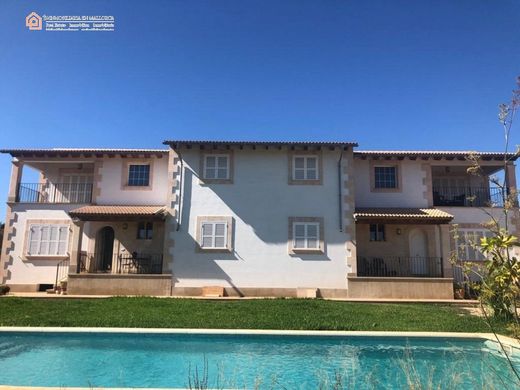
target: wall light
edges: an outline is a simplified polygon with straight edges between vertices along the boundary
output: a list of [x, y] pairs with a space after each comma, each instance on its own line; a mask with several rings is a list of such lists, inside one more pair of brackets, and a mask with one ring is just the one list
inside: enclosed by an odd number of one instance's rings
[[401, 229], [399, 228], [396, 229], [396, 234], [399, 235], [401, 235]]

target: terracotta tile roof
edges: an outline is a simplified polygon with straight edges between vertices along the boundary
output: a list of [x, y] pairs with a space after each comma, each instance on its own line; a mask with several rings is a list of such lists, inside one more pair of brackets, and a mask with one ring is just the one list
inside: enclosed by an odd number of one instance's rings
[[492, 152], [466, 151], [412, 151], [408, 150], [380, 151], [355, 151], [354, 156], [358, 158], [388, 158], [392, 157], [399, 158], [408, 158], [415, 159], [419, 158], [424, 159], [439, 159], [443, 158], [452, 160], [454, 159], [465, 160], [470, 154], [477, 154], [484, 160], [499, 160], [503, 161], [505, 156], [511, 161], [515, 161], [519, 156], [514, 153]]
[[439, 209], [433, 208], [356, 208], [354, 215], [354, 219], [357, 221], [364, 220], [372, 220], [376, 219], [383, 220], [391, 220], [402, 221], [399, 223], [406, 223], [406, 221], [413, 221], [448, 222], [453, 219], [453, 215]]
[[145, 154], [160, 155], [160, 156], [168, 154], [168, 150], [164, 149], [123, 149], [101, 148], [43, 148], [41, 149], [0, 149], [0, 153], [10, 154], [14, 157], [59, 157], [78, 156], [93, 155], [97, 156], [108, 155], [138, 155]]
[[341, 141], [240, 141], [234, 140], [234, 141], [200, 140], [166, 140], [162, 143], [170, 146], [173, 148], [177, 148], [181, 146], [191, 146], [195, 145], [204, 146], [251, 146], [270, 147], [268, 146], [278, 147], [285, 146], [290, 147], [294, 146], [313, 147], [356, 147], [359, 145], [355, 142]]
[[90, 206], [85, 206], [69, 211], [69, 216], [89, 220], [104, 217], [148, 217], [156, 219], [163, 219], [165, 215], [165, 206], [144, 206], [122, 205], [88, 205]]

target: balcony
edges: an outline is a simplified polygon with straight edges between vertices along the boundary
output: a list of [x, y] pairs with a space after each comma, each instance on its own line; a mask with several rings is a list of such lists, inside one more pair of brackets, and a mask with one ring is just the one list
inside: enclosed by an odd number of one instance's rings
[[433, 206], [476, 207], [501, 207], [504, 202], [502, 191], [502, 189], [498, 187], [482, 186], [484, 187], [461, 186], [457, 187], [437, 186], [433, 186]]
[[364, 277], [414, 277], [437, 278], [443, 277], [442, 262], [442, 257], [408, 257], [387, 256], [383, 257], [357, 257], [357, 276]]
[[21, 183], [18, 185], [17, 192], [16, 201], [23, 203], [91, 203], [92, 197], [92, 193], [93, 183]]

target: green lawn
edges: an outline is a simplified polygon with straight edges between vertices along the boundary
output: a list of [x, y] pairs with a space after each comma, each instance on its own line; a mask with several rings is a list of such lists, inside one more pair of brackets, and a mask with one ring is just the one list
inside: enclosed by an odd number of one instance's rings
[[[330, 330], [444, 331], [457, 332], [490, 332], [489, 326], [480, 318], [470, 315], [458, 308], [445, 305], [429, 304], [376, 304], [315, 300], [291, 299], [276, 299], [229, 301], [151, 298], [63, 299], [40, 299], [5, 297], [0, 299], [0, 326], [62, 326], [111, 327], [205, 328], [293, 329]], [[504, 324], [496, 324], [497, 331], [504, 334], [508, 333]]]

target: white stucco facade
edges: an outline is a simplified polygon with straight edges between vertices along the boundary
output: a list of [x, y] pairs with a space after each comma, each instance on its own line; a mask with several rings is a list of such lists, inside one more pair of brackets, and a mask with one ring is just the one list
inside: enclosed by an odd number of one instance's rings
[[[180, 226], [174, 233], [173, 262], [174, 287], [178, 288], [216, 285], [231, 288], [282, 288], [293, 289], [301, 287], [328, 289], [347, 289], [346, 275], [350, 272], [347, 260], [346, 242], [353, 239], [340, 227], [344, 222], [339, 210], [340, 194], [344, 194], [343, 183], [338, 181], [338, 163], [343, 152], [342, 165], [345, 170], [350, 151], [322, 150], [323, 172], [322, 183], [317, 185], [289, 184], [289, 153], [287, 149], [277, 150], [241, 150], [233, 149], [233, 184], [202, 184], [199, 178], [201, 174], [201, 155], [205, 152], [194, 148], [181, 150], [183, 169], [177, 191], [180, 207]], [[216, 216], [233, 217], [232, 251], [225, 253], [197, 250], [197, 217]], [[289, 221], [291, 217], [323, 218], [324, 253], [302, 254], [289, 254]]]
[[[424, 195], [427, 188], [424, 182], [425, 174], [420, 161], [412, 161], [408, 160], [398, 161], [392, 161], [380, 160], [382, 161], [362, 160], [357, 157], [354, 161], [355, 167], [355, 183], [356, 191], [355, 206], [359, 208], [362, 207], [428, 207], [428, 203]], [[398, 191], [374, 191], [372, 187], [371, 178], [372, 175], [371, 170], [376, 166], [394, 166], [398, 167], [399, 180], [402, 184]]]

